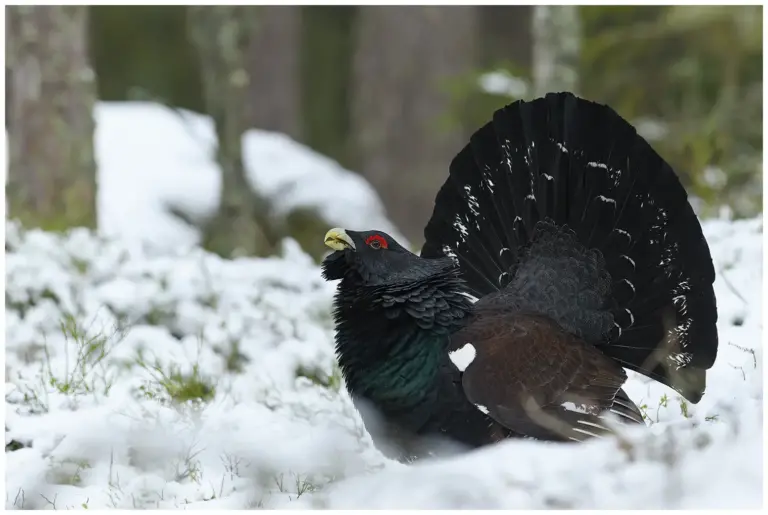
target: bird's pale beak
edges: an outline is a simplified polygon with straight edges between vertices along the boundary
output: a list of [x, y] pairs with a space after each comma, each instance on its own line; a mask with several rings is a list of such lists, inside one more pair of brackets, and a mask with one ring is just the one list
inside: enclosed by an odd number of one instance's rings
[[324, 240], [325, 245], [334, 250], [343, 250], [347, 248], [351, 248], [355, 251], [355, 244], [343, 228], [333, 228], [326, 233]]

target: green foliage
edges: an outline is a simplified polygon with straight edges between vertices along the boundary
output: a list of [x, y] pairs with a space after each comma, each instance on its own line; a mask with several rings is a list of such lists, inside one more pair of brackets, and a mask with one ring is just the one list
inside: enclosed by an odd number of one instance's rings
[[761, 210], [762, 134], [762, 8], [757, 6], [613, 6], [609, 7], [583, 7], [580, 12], [583, 18], [584, 34], [581, 73], [582, 94], [597, 101], [609, 104], [628, 120], [646, 119], [658, 123], [664, 130], [657, 138], [649, 138], [655, 149], [675, 168], [689, 191], [705, 201], [704, 214], [711, 214], [722, 205], [728, 205], [736, 216], [751, 216]]
[[149, 372], [153, 379], [151, 384], [140, 387], [141, 393], [147, 398], [152, 399], [166, 397], [172, 402], [178, 404], [183, 404], [190, 401], [207, 402], [213, 399], [215, 395], [215, 385], [207, 378], [201, 375], [198, 364], [193, 364], [191, 373], [182, 373], [177, 366], [171, 366], [169, 371], [165, 371], [161, 365], [157, 362], [150, 364], [145, 361], [143, 355], [139, 354], [136, 361], [137, 365]]
[[445, 79], [441, 86], [450, 99], [450, 107], [440, 120], [440, 130], [448, 131], [459, 127], [469, 132], [473, 132], [488, 122], [495, 111], [514, 101], [525, 98], [525, 95], [518, 95], [513, 93], [497, 91], [488, 91], [480, 85], [483, 77], [491, 73], [495, 73], [508, 79], [519, 81], [523, 84], [527, 84], [528, 78], [523, 69], [511, 61], [501, 61], [484, 70], [479, 68], [460, 76]]
[[90, 50], [94, 68], [99, 78], [98, 83], [99, 98], [103, 100], [136, 100], [163, 99], [166, 103], [200, 112], [204, 112], [200, 68], [193, 47], [189, 45], [186, 28], [186, 6], [143, 5], [111, 5], [107, 6], [91, 6], [90, 11]]
[[[98, 382], [90, 372], [97, 367], [103, 368], [104, 362], [114, 347], [115, 341], [113, 337], [101, 333], [94, 335], [89, 335], [87, 330], [73, 315], [65, 315], [60, 325], [61, 331], [67, 343], [74, 342], [77, 350], [72, 367], [69, 367], [69, 359], [63, 376], [54, 375], [51, 365], [51, 359], [47, 345], [44, 346], [46, 368], [47, 372], [46, 377], [48, 384], [62, 394], [69, 395], [81, 395], [98, 392], [107, 395], [113, 383], [113, 378], [104, 374]], [[64, 351], [68, 352], [69, 345], [64, 345]]]
[[309, 208], [299, 208], [290, 212], [286, 218], [286, 225], [288, 235], [297, 241], [305, 252], [312, 256], [315, 261], [319, 263], [328, 250], [323, 241], [323, 236], [330, 226], [315, 209]]
[[329, 376], [323, 371], [319, 369], [311, 369], [300, 366], [296, 372], [296, 376], [306, 378], [316, 385], [338, 392], [341, 387], [341, 379], [342, 381], [341, 371], [338, 366], [334, 363], [332, 374]]
[[244, 365], [250, 361], [249, 357], [241, 351], [241, 346], [240, 341], [236, 339], [230, 340], [227, 348], [217, 347], [213, 351], [224, 358], [226, 370], [233, 373], [242, 373], [244, 370]]
[[303, 141], [312, 148], [338, 161], [345, 166], [351, 166], [348, 136], [350, 124], [350, 83], [354, 45], [354, 25], [356, 10], [355, 6], [303, 6], [302, 12], [301, 78], [302, 96]]
[[[77, 403], [79, 398], [89, 394], [95, 397], [108, 395], [114, 383], [116, 374], [108, 365], [107, 359], [115, 346], [123, 340], [126, 334], [122, 329], [116, 328], [110, 334], [91, 331], [90, 324], [86, 325], [74, 315], [65, 314], [60, 323], [60, 331], [64, 338], [62, 348], [65, 359], [63, 371], [54, 366], [53, 359], [47, 340], [40, 345], [31, 345], [23, 359], [27, 362], [40, 361], [39, 384], [22, 387], [24, 403], [34, 413], [46, 413], [49, 408], [49, 393], [53, 391], [68, 397], [73, 404]], [[70, 354], [73, 347], [75, 351], [74, 357]]]
[[85, 470], [90, 469], [91, 465], [86, 460], [80, 460], [66, 459], [57, 463], [47, 473], [49, 481], [54, 484], [78, 486], [82, 484], [82, 480], [81, 473]]
[[[74, 227], [83, 227], [92, 228], [96, 227], [96, 210], [94, 188], [89, 175], [81, 173], [81, 164], [73, 164], [73, 172], [65, 174], [56, 173], [52, 174], [55, 178], [61, 176], [65, 180], [51, 179], [59, 185], [54, 195], [48, 196], [45, 200], [44, 207], [40, 208], [37, 198], [21, 184], [17, 181], [9, 182], [6, 197], [8, 204], [9, 219], [17, 219], [25, 228], [37, 228], [51, 232], [63, 233]], [[72, 145], [77, 146], [79, 142], [72, 141]], [[85, 144], [90, 147], [90, 142]]]

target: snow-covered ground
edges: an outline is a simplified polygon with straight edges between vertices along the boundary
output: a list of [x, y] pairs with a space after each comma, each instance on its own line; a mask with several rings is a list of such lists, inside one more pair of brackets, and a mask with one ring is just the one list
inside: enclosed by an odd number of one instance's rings
[[[167, 202], [203, 214], [213, 209], [218, 185], [210, 150], [210, 126], [203, 116], [188, 124], [160, 106], [100, 105], [97, 139], [101, 236], [77, 229], [64, 237], [6, 225], [6, 508], [393, 508], [715, 508], [760, 507], [762, 499], [762, 221], [708, 221], [704, 226], [718, 272], [716, 287], [719, 308], [720, 352], [709, 377], [707, 394], [698, 405], [686, 404], [669, 389], [632, 374], [626, 390], [647, 413], [649, 428], [636, 428], [618, 438], [577, 445], [512, 441], [456, 457], [407, 466], [387, 460], [375, 449], [343, 387], [333, 356], [333, 329], [329, 311], [334, 285], [323, 282], [317, 266], [289, 239], [280, 258], [224, 260], [194, 247], [197, 234], [164, 212]], [[245, 155], [253, 181], [264, 187], [280, 206], [315, 205], [335, 224], [387, 227], [376, 193], [351, 173], [282, 136], [254, 131], [246, 136]], [[344, 202], [326, 203], [330, 186]]]

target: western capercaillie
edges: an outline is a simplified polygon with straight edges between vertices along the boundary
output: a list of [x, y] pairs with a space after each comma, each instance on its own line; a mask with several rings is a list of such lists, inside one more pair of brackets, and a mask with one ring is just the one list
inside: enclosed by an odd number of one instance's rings
[[578, 441], [612, 432], [610, 417], [632, 424], [643, 424], [642, 414], [622, 389], [628, 368], [669, 386], [691, 402], [698, 403], [705, 390], [706, 371], [714, 364], [718, 343], [713, 264], [699, 222], [674, 171], [625, 120], [608, 107], [561, 92], [528, 102], [518, 101], [494, 113], [492, 121], [480, 128], [452, 161], [447, 180], [438, 192], [420, 256], [414, 255], [382, 231], [329, 230], [324, 241], [335, 251], [322, 262], [324, 278], [339, 281], [334, 305], [337, 356], [347, 387], [369, 426], [378, 415], [373, 437], [403, 458], [428, 454], [434, 438], [443, 437], [472, 448], [515, 436], [557, 441]]

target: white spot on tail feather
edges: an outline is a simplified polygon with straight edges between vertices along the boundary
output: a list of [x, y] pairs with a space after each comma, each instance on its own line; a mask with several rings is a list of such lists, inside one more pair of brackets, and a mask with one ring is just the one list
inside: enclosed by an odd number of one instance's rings
[[473, 362], [476, 356], [476, 348], [470, 343], [466, 343], [464, 346], [454, 351], [449, 352], [449, 358], [457, 368], [459, 371], [464, 372], [469, 365]]
[[609, 409], [610, 413], [614, 414], [621, 417], [625, 418], [629, 420], [635, 421], [637, 420], [633, 417], [632, 417], [625, 413], [618, 411], [619, 410]]
[[577, 423], [589, 426], [608, 431], [610, 431], [610, 429], [602, 425], [587, 421], [583, 420], [578, 420]]
[[621, 256], [630, 262], [633, 268], [636, 268], [636, 264], [634, 260], [628, 256], [624, 254], [621, 255]]
[[561, 404], [561, 407], [569, 411], [584, 414], [589, 414], [588, 410], [582, 405], [577, 405], [572, 402], [565, 402]]
[[608, 169], [607, 164], [603, 163], [594, 162], [590, 162], [586, 164], [588, 165], [586, 166], [596, 168], [601, 168], [606, 170]]
[[602, 438], [602, 436], [598, 434], [593, 433], [583, 429], [577, 428], [573, 428], [573, 431], [588, 435], [589, 436], [598, 438]]
[[476, 197], [472, 193], [472, 189], [470, 185], [465, 185], [464, 188], [466, 195], [467, 202], [469, 206], [470, 210], [475, 217], [477, 217], [479, 213], [479, 203]]
[[489, 414], [489, 410], [484, 406], [479, 404], [475, 404], [475, 407], [484, 414], [487, 415]]
[[596, 198], [604, 202], [615, 204], [616, 204], [616, 201], [613, 199], [606, 197], [602, 195], [600, 195]]
[[634, 295], [635, 292], [636, 294], [636, 289], [633, 284], [632, 282], [627, 279], [622, 279], [622, 281], [626, 283], [631, 289]]
[[629, 232], [626, 231], [618, 228], [616, 229], [615, 229], [618, 233], [624, 236], [628, 237], [630, 242], [632, 241], [632, 237]]
[[457, 213], [454, 220], [453, 227], [459, 231], [460, 240], [462, 243], [466, 241], [468, 235], [468, 231], [466, 226], [464, 222]]

